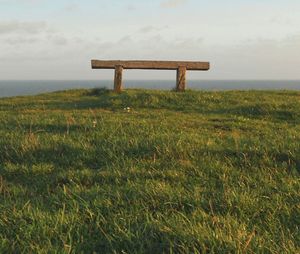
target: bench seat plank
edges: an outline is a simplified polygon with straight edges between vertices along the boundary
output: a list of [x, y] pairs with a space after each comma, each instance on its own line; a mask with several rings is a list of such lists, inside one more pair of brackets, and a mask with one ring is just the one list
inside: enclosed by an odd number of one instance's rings
[[209, 62], [205, 62], [185, 61], [144, 61], [134, 60], [130, 61], [112, 60], [92, 60], [92, 69], [115, 69], [116, 66], [122, 66], [123, 69], [142, 69], [165, 70], [176, 70], [180, 67], [185, 67], [187, 71], [188, 70], [201, 70], [205, 71], [209, 70], [210, 66]]

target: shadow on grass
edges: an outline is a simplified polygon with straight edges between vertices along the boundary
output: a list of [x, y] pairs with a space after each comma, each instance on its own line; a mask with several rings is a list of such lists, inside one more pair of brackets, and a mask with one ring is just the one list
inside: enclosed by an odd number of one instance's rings
[[275, 152], [271, 151], [264, 153], [256, 151], [243, 150], [239, 151], [227, 149], [225, 150], [204, 150], [197, 152], [205, 156], [209, 156], [209, 157], [213, 156], [215, 160], [219, 160], [224, 162], [229, 161], [231, 165], [237, 169], [248, 170], [255, 167], [257, 169], [262, 169], [267, 166], [271, 168], [276, 167], [280, 167], [287, 172], [296, 172], [300, 175], [300, 157], [296, 157], [292, 155], [285, 152]]
[[[150, 213], [154, 214], [160, 211], [166, 212], [171, 211], [177, 211], [186, 215], [190, 215], [199, 207], [208, 214], [212, 216], [225, 216], [230, 215], [240, 217], [242, 212], [237, 201], [236, 205], [226, 197], [226, 187], [222, 179], [222, 174], [216, 169], [206, 169], [206, 165], [197, 164], [209, 180], [206, 184], [200, 179], [192, 176], [185, 181], [175, 176], [165, 177], [164, 168], [157, 168], [154, 173], [148, 170], [137, 172], [132, 172], [125, 165], [121, 166], [117, 157], [112, 157], [105, 155], [105, 149], [99, 148], [97, 150], [89, 151], [66, 144], [60, 144], [52, 149], [42, 148], [21, 154], [6, 144], [6, 153], [0, 153], [0, 178], [10, 185], [23, 187], [21, 192], [13, 193], [13, 198], [23, 198], [30, 201], [31, 206], [52, 213], [62, 208], [62, 204], [69, 198], [94, 210], [93, 201], [99, 199], [99, 194], [111, 201], [118, 199], [112, 206], [98, 205], [97, 210], [104, 214], [116, 214], [121, 210], [131, 209], [131, 207], [141, 205]], [[229, 157], [233, 167], [239, 170], [247, 170], [251, 175], [251, 167], [256, 167], [265, 164], [262, 160], [263, 154], [255, 151], [245, 151], [239, 152], [232, 150], [195, 151], [193, 156], [206, 157], [226, 162]], [[275, 160], [270, 167], [282, 163], [288, 166], [287, 170], [296, 169], [300, 175], [300, 159], [285, 153], [270, 153], [270, 160]], [[188, 194], [183, 195], [180, 191], [176, 192], [176, 185], [188, 186], [189, 181], [194, 182], [189, 186], [191, 192], [198, 184], [205, 185], [201, 193], [201, 201], [195, 199]], [[159, 184], [163, 181], [174, 187], [174, 193], [162, 193], [154, 191], [155, 186], [147, 190], [144, 184], [155, 181]], [[138, 164], [141, 157], [135, 149], [125, 148], [123, 152], [125, 158]], [[257, 224], [264, 224], [269, 215], [265, 212], [256, 213], [249, 212], [253, 222]], [[281, 220], [292, 231], [297, 229], [292, 217], [283, 210]], [[80, 194], [65, 196], [65, 186], [70, 191], [74, 185], [80, 187], [74, 189], [83, 190]], [[104, 189], [109, 189], [109, 193], [105, 194], [89, 190], [97, 185]], [[152, 157], [153, 151], [149, 148], [143, 147], [144, 151], [143, 156]], [[52, 167], [52, 171], [43, 171], [47, 165]], [[114, 172], [114, 167], [119, 164], [118, 172]], [[239, 179], [235, 182], [231, 178], [232, 184], [238, 185]], [[164, 153], [160, 159], [167, 161]], [[275, 191], [266, 189], [268, 195]], [[93, 229], [94, 222], [87, 226]], [[80, 170], [90, 171], [87, 175]], [[293, 216], [297, 216], [297, 212], [293, 210]], [[1, 195], [0, 200], [4, 199], [6, 195]], [[102, 168], [106, 171], [101, 174]], [[157, 235], [159, 241], [161, 236]], [[23, 202], [18, 203], [24, 206]]]
[[259, 104], [252, 104], [254, 105], [246, 106], [226, 107], [213, 110], [212, 110], [207, 113], [213, 114], [230, 115], [234, 115], [252, 119], [266, 119], [272, 121], [284, 121], [288, 123], [291, 123], [296, 124], [300, 123], [300, 114], [292, 109], [288, 110], [284, 109], [272, 109], [269, 105]]
[[[63, 124], [22, 124], [21, 128], [24, 130], [29, 131], [29, 130], [33, 133], [45, 133], [62, 135], [66, 135], [73, 132], [79, 133], [78, 132], [86, 131], [85, 132], [89, 130], [90, 128], [82, 125], [76, 124], [72, 124], [68, 125], [67, 123]], [[92, 127], [92, 126], [93, 125], [89, 126]], [[16, 128], [18, 127], [17, 125]]]
[[[12, 182], [16, 184], [26, 185], [29, 189], [33, 188], [34, 190], [45, 191], [48, 184], [59, 184], [58, 176], [67, 171], [87, 169], [96, 172], [100, 172], [104, 168], [109, 168], [113, 169], [116, 165], [120, 165], [119, 157], [106, 153], [109, 149], [108, 144], [104, 144], [103, 146], [90, 149], [75, 147], [66, 143], [61, 142], [50, 148], [37, 148], [24, 152], [20, 152], [18, 148], [13, 147], [9, 144], [2, 144], [3, 150], [0, 155], [0, 174]], [[194, 151], [192, 156], [196, 158], [201, 158], [205, 157], [213, 159], [217, 161], [229, 162], [230, 165], [237, 169], [247, 170], [263, 168], [267, 165], [269, 168], [278, 167], [288, 171], [300, 174], [300, 158], [284, 152], [278, 153], [270, 151], [266, 154], [256, 151], [238, 151], [227, 149], [225, 150], [208, 150]], [[150, 159], [150, 165], [155, 149], [147, 146], [141, 145], [140, 147], [126, 148], [120, 148], [120, 151], [115, 151], [119, 154], [123, 154], [125, 161], [136, 161], [134, 160], [146, 161]], [[90, 186], [95, 183], [114, 182], [113, 176], [106, 179], [101, 179], [105, 176], [100, 175], [88, 181]], [[40, 165], [42, 171], [44, 166], [50, 165], [53, 167], [53, 171], [43, 173], [37, 170], [31, 170], [35, 165]], [[123, 177], [119, 176], [119, 180], [123, 182], [136, 179], [137, 175], [129, 175]], [[169, 154], [163, 154], [156, 158], [163, 161], [172, 159]], [[10, 172], [5, 169], [7, 164], [12, 165], [16, 168]], [[63, 177], [61, 184], [71, 184], [68, 178]], [[162, 179], [164, 179], [163, 168], [161, 174], [156, 174]], [[152, 179], [156, 176], [148, 175]]]

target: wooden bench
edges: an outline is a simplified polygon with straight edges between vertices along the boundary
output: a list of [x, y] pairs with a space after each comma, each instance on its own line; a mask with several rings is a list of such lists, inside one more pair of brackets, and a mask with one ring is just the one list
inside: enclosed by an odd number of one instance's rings
[[179, 61], [132, 61], [110, 60], [91, 60], [92, 69], [115, 69], [114, 86], [114, 91], [119, 92], [122, 90], [122, 75], [123, 69], [141, 69], [164, 70], [177, 70], [177, 74], [176, 91], [184, 91], [186, 86], [186, 71], [189, 70], [208, 71], [210, 67], [210, 62]]

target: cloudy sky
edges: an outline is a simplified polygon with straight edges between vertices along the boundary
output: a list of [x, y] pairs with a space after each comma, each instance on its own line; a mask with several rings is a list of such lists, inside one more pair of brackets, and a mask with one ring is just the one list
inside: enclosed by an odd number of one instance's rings
[[[113, 70], [90, 70], [90, 59], [142, 59], [181, 60], [205, 60], [211, 62], [212, 68], [210, 72], [188, 72], [189, 79], [300, 79], [300, 0], [294, 0], [139, 0], [0, 0], [0, 79], [112, 79]], [[174, 77], [175, 73], [171, 71], [125, 71], [125, 77], [129, 79], [169, 79]]]

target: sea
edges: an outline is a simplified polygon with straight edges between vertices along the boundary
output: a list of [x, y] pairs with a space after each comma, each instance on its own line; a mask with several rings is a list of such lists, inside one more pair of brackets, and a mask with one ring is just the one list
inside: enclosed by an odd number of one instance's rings
[[[71, 89], [90, 88], [106, 88], [110, 89], [113, 88], [113, 80], [0, 80], [0, 97], [8, 97], [30, 95]], [[187, 89], [212, 91], [233, 90], [296, 90], [300, 91], [300, 80], [189, 80], [187, 83]], [[175, 80], [126, 80], [124, 83], [124, 88], [131, 88], [154, 89], [169, 90], [175, 87]]]

